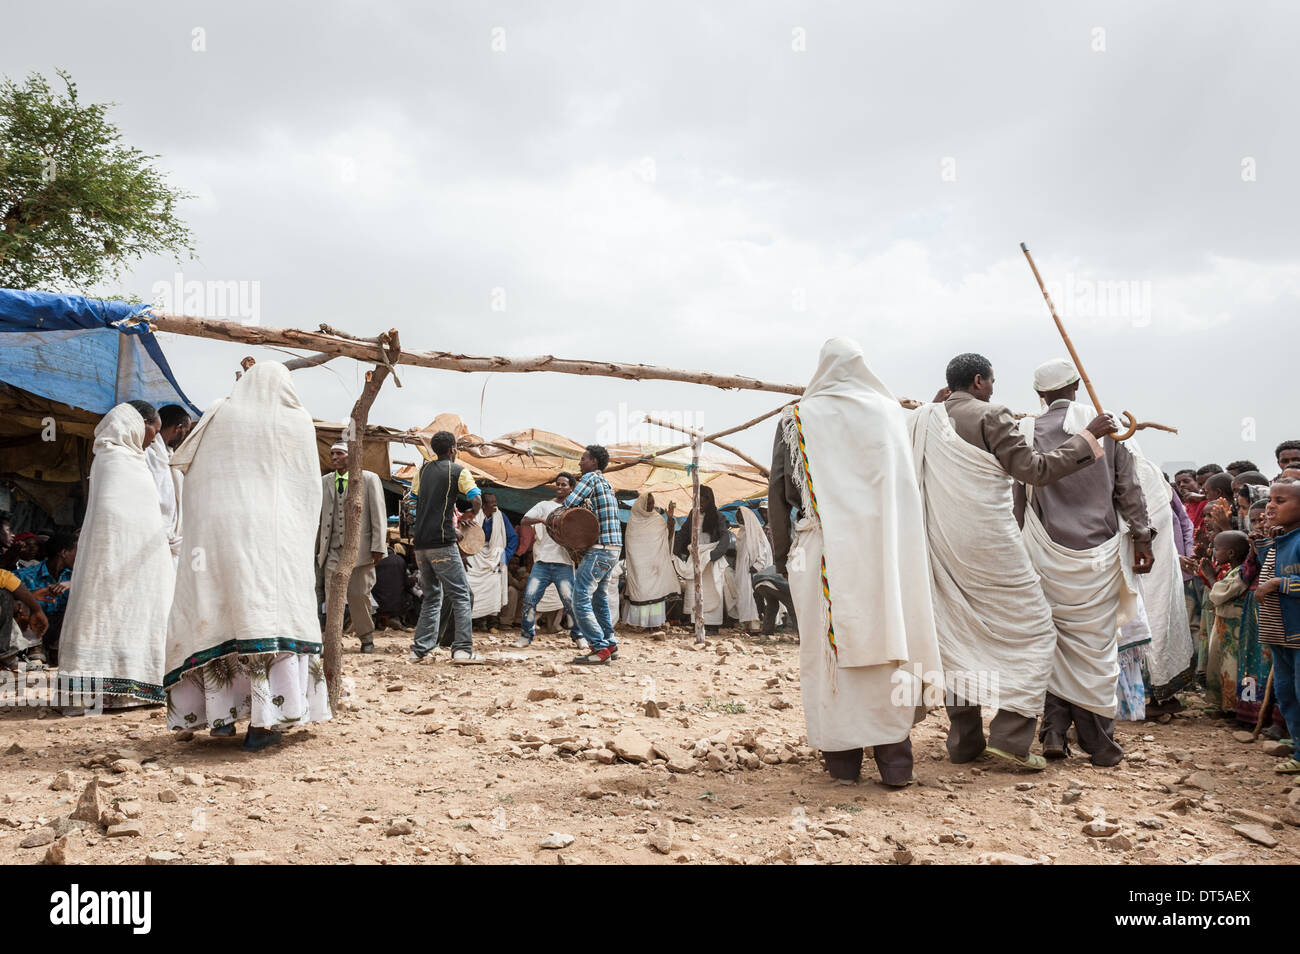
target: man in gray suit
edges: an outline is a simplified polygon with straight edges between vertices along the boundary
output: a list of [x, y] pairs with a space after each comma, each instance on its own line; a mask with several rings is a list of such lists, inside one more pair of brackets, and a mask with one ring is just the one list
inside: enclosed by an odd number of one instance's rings
[[[373, 632], [375, 628], [370, 611], [370, 592], [376, 580], [375, 565], [387, 554], [386, 537], [387, 523], [382, 486], [379, 475], [363, 470], [363, 490], [360, 540], [355, 564], [347, 588], [348, 605], [355, 633], [361, 639], [361, 653], [374, 653]], [[323, 598], [325, 583], [339, 562], [344, 534], [344, 503], [348, 486], [349, 454], [345, 443], [340, 442], [331, 446], [330, 457], [333, 470], [322, 476], [323, 488], [317, 551], [317, 563], [320, 592]]]

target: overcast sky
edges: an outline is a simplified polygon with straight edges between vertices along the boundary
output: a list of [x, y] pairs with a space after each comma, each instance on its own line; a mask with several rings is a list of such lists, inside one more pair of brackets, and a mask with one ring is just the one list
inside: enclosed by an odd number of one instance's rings
[[[1036, 363], [1065, 353], [1017, 243], [1029, 243], [1106, 407], [1181, 427], [1180, 437], [1144, 434], [1144, 452], [1161, 463], [1252, 458], [1272, 474], [1272, 445], [1300, 433], [1289, 388], [1300, 283], [1300, 134], [1293, 119], [1300, 15], [1291, 4], [1103, 3], [596, 2], [584, 3], [45, 3], [8, 6], [0, 39], [0, 70], [12, 77], [69, 69], [87, 101], [119, 103], [109, 116], [193, 198], [181, 208], [196, 237], [197, 261], [146, 260], [125, 277], [121, 290], [148, 299], [179, 270], [185, 281], [257, 283], [262, 325], [312, 328], [323, 322], [361, 335], [396, 326], [406, 347], [483, 354], [540, 354], [662, 364], [806, 383], [826, 337], [856, 337], [874, 370], [900, 395], [930, 399], [952, 354], [977, 349], [995, 362], [998, 400], [1022, 411], [1037, 407], [1029, 379]], [[473, 375], [407, 368], [401, 391], [386, 385], [370, 420], [404, 428], [453, 410], [484, 437], [534, 425], [585, 441], [634, 437], [633, 412], [654, 409], [718, 430], [777, 406], [779, 395], [553, 375]], [[200, 407], [227, 393], [244, 347], [167, 336], [163, 345], [184, 388]], [[295, 376], [315, 416], [342, 420], [359, 390], [361, 367], [345, 359]], [[770, 451], [770, 425], [734, 438], [755, 455]]]

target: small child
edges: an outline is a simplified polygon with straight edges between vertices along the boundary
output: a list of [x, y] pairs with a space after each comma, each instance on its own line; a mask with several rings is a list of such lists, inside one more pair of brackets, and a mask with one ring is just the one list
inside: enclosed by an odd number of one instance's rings
[[1223, 715], [1235, 719], [1237, 712], [1239, 641], [1244, 596], [1248, 587], [1242, 576], [1241, 567], [1251, 549], [1248, 536], [1238, 530], [1218, 533], [1214, 541], [1214, 563], [1228, 569], [1209, 589], [1209, 602], [1213, 608], [1213, 623], [1208, 646], [1206, 700]]
[[[1248, 535], [1252, 548], [1240, 571], [1241, 578], [1248, 588], [1242, 599], [1242, 609], [1238, 655], [1237, 720], [1251, 729], [1259, 722], [1268, 676], [1272, 663], [1271, 653], [1259, 643], [1258, 606], [1255, 595], [1260, 569], [1260, 548], [1270, 538], [1266, 513], [1267, 499], [1252, 502], [1247, 513], [1249, 530]], [[1270, 706], [1274, 722], [1265, 730], [1265, 736], [1276, 741], [1286, 737], [1285, 725], [1276, 706]]]
[[1227, 570], [1226, 566], [1215, 566], [1213, 558], [1214, 542], [1218, 534], [1231, 530], [1231, 513], [1226, 498], [1220, 497], [1208, 503], [1203, 511], [1200, 527], [1196, 530], [1193, 560], [1203, 595], [1200, 614], [1198, 639], [1196, 644], [1197, 656], [1197, 679], [1201, 685], [1209, 689], [1207, 668], [1209, 643], [1214, 621], [1214, 606], [1208, 597], [1209, 590]]
[[[1300, 650], [1300, 479], [1280, 479], [1272, 484], [1266, 514], [1274, 538], [1266, 542], [1256, 594], [1261, 642], [1271, 648], [1273, 657], [1273, 684], [1277, 701], [1293, 738], [1300, 725], [1300, 688], [1298, 684], [1297, 655]], [[1300, 774], [1300, 761], [1293, 757], [1275, 766], [1275, 771], [1284, 774]]]

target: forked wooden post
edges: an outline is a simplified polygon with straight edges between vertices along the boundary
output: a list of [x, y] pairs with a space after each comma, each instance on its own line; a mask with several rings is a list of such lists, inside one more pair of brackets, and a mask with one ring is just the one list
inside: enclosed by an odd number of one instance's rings
[[702, 570], [698, 549], [702, 522], [700, 507], [700, 489], [699, 470], [700, 452], [703, 435], [700, 431], [680, 425], [667, 424], [651, 415], [647, 415], [645, 421], [654, 425], [669, 427], [691, 434], [692, 463], [691, 467], [692, 483], [691, 544], [693, 574], [693, 618], [696, 644], [706, 643], [706, 637], [703, 619]]
[[398, 331], [394, 329], [379, 337], [385, 354], [372, 370], [367, 372], [365, 385], [353, 408], [344, 432], [349, 454], [348, 486], [344, 504], [344, 531], [338, 563], [326, 581], [326, 619], [323, 660], [328, 687], [331, 711], [338, 712], [342, 691], [342, 639], [343, 617], [349, 579], [354, 568], [360, 540], [361, 512], [364, 494], [363, 463], [364, 443], [369, 411], [390, 371], [390, 366], [401, 355]]

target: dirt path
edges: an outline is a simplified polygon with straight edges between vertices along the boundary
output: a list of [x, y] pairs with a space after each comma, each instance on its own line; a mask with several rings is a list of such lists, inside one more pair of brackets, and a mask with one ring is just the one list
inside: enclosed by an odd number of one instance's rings
[[[1117, 732], [1129, 758], [1116, 769], [1095, 769], [1079, 756], [1034, 775], [982, 761], [959, 767], [945, 761], [943, 713], [933, 713], [913, 732], [918, 782], [902, 792], [880, 787], [870, 761], [856, 786], [832, 782], [804, 741], [795, 645], [733, 634], [696, 651], [685, 636], [625, 635], [621, 660], [607, 667], [571, 667], [569, 639], [541, 636], [527, 652], [508, 649], [514, 634], [475, 636], [493, 664], [475, 668], [405, 662], [409, 633], [380, 633], [376, 656], [344, 655], [354, 685], [348, 709], [328, 723], [294, 731], [276, 748], [251, 756], [203, 731], [186, 741], [163, 729], [161, 708], [85, 718], [65, 718], [42, 708], [0, 712], [0, 853], [6, 863], [38, 863], [48, 855], [93, 863], [509, 863], [967, 863], [1029, 859], [1046, 863], [1296, 863], [1300, 814], [1289, 779], [1275, 775], [1265, 742], [1236, 742], [1231, 725], [1201, 714], [1199, 695], [1168, 724], [1122, 724]], [[67, 821], [92, 778], [98, 778], [101, 818], [116, 829]], [[655, 701], [661, 716], [647, 715], [647, 699]]]

